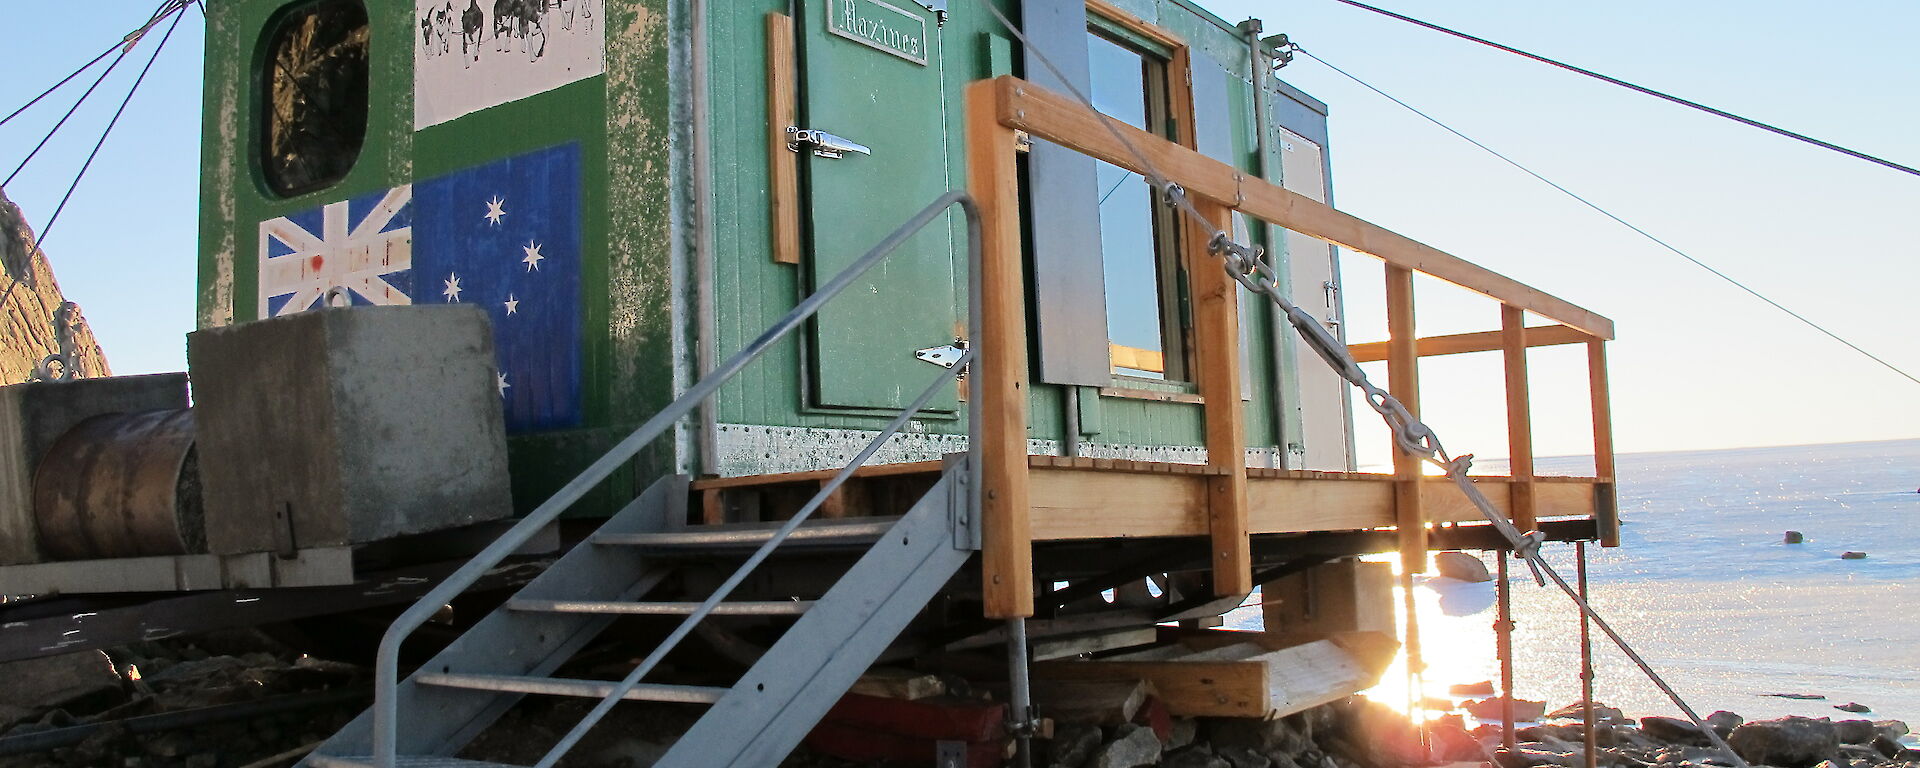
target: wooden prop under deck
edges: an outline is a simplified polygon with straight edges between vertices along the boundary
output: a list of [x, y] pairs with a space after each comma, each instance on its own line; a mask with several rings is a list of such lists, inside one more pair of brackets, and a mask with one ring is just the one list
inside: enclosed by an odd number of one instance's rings
[[[1419, 411], [1417, 364], [1422, 355], [1501, 350], [1506, 361], [1508, 413], [1516, 477], [1476, 479], [1495, 505], [1526, 528], [1541, 516], [1590, 515], [1599, 519], [1603, 543], [1615, 543], [1611, 442], [1602, 342], [1613, 337], [1612, 321], [1581, 307], [1208, 158], [1193, 149], [1103, 116], [1071, 99], [1011, 76], [974, 82], [966, 93], [969, 187], [984, 217], [982, 300], [986, 314], [977, 334], [977, 394], [983, 405], [984, 586], [986, 613], [995, 618], [1030, 616], [1033, 608], [1032, 544], [1035, 540], [1207, 535], [1213, 540], [1213, 583], [1220, 594], [1242, 593], [1253, 587], [1247, 537], [1254, 534], [1396, 527], [1407, 563], [1424, 563], [1427, 524], [1481, 519], [1467, 499], [1443, 479], [1423, 477], [1417, 458], [1397, 451], [1394, 475], [1247, 470], [1238, 386], [1237, 289], [1210, 261], [1197, 226], [1183, 240], [1194, 289], [1195, 343], [1210, 462], [1198, 475], [1142, 463], [1138, 473], [1095, 461], [1064, 466], [1026, 453], [1026, 326], [1015, 151], [1017, 130], [1141, 174], [1153, 170], [1186, 190], [1201, 214], [1225, 229], [1233, 211], [1381, 259], [1388, 265], [1389, 342], [1354, 347], [1358, 360], [1388, 360], [1390, 388], [1416, 416]], [[1596, 478], [1533, 478], [1525, 351], [1529, 346], [1589, 343]], [[1412, 276], [1418, 272], [1482, 294], [1502, 304], [1501, 330], [1421, 340], [1415, 335]], [[1534, 330], [1522, 322], [1529, 312], [1561, 323]]]

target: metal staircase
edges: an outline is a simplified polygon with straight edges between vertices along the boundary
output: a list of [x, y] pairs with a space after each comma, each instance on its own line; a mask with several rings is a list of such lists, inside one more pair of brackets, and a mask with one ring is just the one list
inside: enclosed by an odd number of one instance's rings
[[[955, 517], [966, 509], [958, 470], [951, 471], [902, 518], [805, 524], [785, 538], [790, 544], [867, 544], [867, 553], [818, 601], [720, 601], [703, 615], [773, 615], [799, 618], [732, 688], [637, 683], [621, 693], [621, 699], [713, 705], [709, 712], [669, 750], [658, 766], [764, 766], [779, 763], [972, 554], [971, 542], [954, 536], [968, 527]], [[556, 678], [551, 673], [621, 615], [700, 614], [701, 603], [640, 601], [684, 559], [724, 546], [766, 544], [779, 530], [771, 527], [674, 528], [673, 521], [684, 519], [685, 479], [663, 478], [593, 535], [399, 685], [399, 708], [409, 714], [398, 741], [400, 765], [486, 765], [449, 758], [527, 694], [606, 699], [621, 682]], [[372, 765], [373, 713], [369, 710], [320, 747], [305, 764], [319, 767]]]
[[[640, 700], [712, 705], [670, 749], [657, 766], [767, 766], [782, 760], [979, 547], [978, 463], [970, 453], [950, 457], [940, 480], [899, 519], [808, 522], [808, 518], [859, 468], [964, 371], [973, 351], [936, 362], [943, 368], [930, 385], [789, 519], [776, 526], [687, 526], [685, 477], [661, 478], [488, 617], [402, 681], [398, 658], [403, 642], [451, 601], [715, 393], [721, 386], [919, 231], [958, 205], [967, 219], [971, 277], [971, 326], [979, 326], [980, 222], [972, 201], [963, 193], [951, 192], [929, 205], [614, 447], [398, 617], [382, 640], [376, 662], [375, 705], [301, 761], [303, 766], [485, 766], [452, 757], [527, 694], [595, 698], [598, 704], [548, 751], [535, 768], [553, 767], [619, 700]], [[641, 682], [702, 620], [715, 615], [798, 616], [777, 642], [730, 689]], [[728, 601], [735, 589], [778, 549], [817, 544], [866, 546], [866, 551], [840, 580], [816, 601]], [[622, 615], [682, 615], [685, 619], [619, 682], [554, 678], [556, 670]], [[642, 599], [681, 565], [718, 547], [752, 554], [702, 602], [655, 602]], [[971, 403], [969, 446], [978, 446], [978, 402]]]

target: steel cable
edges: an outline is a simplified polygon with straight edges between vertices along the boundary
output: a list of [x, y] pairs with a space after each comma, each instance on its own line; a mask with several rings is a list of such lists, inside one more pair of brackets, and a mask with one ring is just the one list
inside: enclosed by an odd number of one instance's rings
[[[44, 241], [99, 153], [104, 144], [140, 87], [184, 15], [181, 11], [190, 5], [197, 4], [198, 0], [168, 0], [147, 23], [124, 39], [122, 52], [81, 98], [81, 102], [91, 93], [148, 30], [169, 16], [174, 17], [172, 22], [90, 151], [87, 157], [47, 221], [27, 245], [28, 251], [25, 269], [30, 271], [33, 252], [42, 252]], [[0, 307], [5, 307], [15, 288], [22, 280], [22, 275], [10, 275], [6, 288], [0, 292]], [[44, 145], [72, 114], [71, 109], [41, 141], [40, 146]]]
[[1540, 55], [1353, 0], [1333, 0], [1347, 5], [1516, 55], [1669, 102], [1822, 148], [1913, 175], [1920, 176], [1920, 169], [1915, 168], [1713, 107]]
[[1363, 393], [1367, 401], [1387, 423], [1400, 450], [1439, 467], [1532, 569], [1536, 582], [1553, 581], [1586, 616], [1592, 620], [1693, 723], [1713, 745], [1727, 754], [1737, 768], [1751, 768], [1598, 613], [1546, 562], [1539, 550], [1545, 536], [1537, 531], [1522, 533], [1475, 485], [1467, 473], [1471, 465], [1472, 454], [1452, 458], [1441, 445], [1437, 435], [1394, 396], [1372, 384], [1350, 353], [1313, 318], [1282, 295], [1275, 271], [1260, 258], [1259, 249], [1240, 245], [1198, 211], [1180, 186], [1169, 182], [1156, 165], [1115, 127], [1114, 119], [1105, 115], [989, 0], [978, 2], [1087, 109], [1099, 115], [1100, 121], [1141, 165], [1143, 176], [1209, 234], [1209, 252], [1220, 258], [1227, 273], [1255, 294], [1263, 295], [1285, 314], [1297, 332], [1343, 379]]
[[1695, 257], [1515, 160], [1330, 62], [1306, 49], [1294, 45], [1289, 48], [1306, 56], [1337, 73], [1443, 129], [1641, 236], [1826, 336], [1914, 383], [1920, 384], [1920, 378], [1869, 351], [1716, 268]]

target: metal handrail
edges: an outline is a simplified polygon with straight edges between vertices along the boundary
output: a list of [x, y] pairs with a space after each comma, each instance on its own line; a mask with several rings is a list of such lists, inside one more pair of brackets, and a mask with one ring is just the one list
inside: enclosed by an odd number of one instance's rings
[[[807, 320], [861, 276], [956, 204], [966, 217], [969, 261], [969, 327], [977, 328], [980, 321], [981, 220], [976, 202], [964, 191], [947, 192], [896, 229], [735, 354], [610, 449], [520, 521], [399, 615], [381, 639], [376, 658], [372, 759], [380, 768], [395, 768], [398, 757], [398, 656], [404, 641], [453, 600], [651, 443], [739, 372]], [[932, 394], [962, 370], [961, 365], [974, 356], [969, 349], [955, 366], [946, 372], [849, 465], [748, 562], [748, 566], [756, 565], [871, 454], [931, 399]], [[538, 765], [549, 766], [639, 680], [638, 675], [632, 675]], [[745, 575], [741, 571], [675, 631], [680, 637]], [[979, 405], [978, 397], [969, 401], [969, 454], [978, 449]], [[971, 508], [977, 516], [980, 463], [969, 458]], [[664, 652], [658, 651], [648, 659], [656, 664]]]

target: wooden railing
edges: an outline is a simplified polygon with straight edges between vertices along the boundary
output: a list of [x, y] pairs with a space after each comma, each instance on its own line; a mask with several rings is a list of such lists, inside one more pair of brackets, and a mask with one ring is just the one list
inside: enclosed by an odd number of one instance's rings
[[[1019, 195], [1016, 162], [1016, 130], [1143, 175], [1155, 172], [1184, 188], [1201, 215], [1228, 232], [1233, 211], [1381, 259], [1387, 266], [1388, 343], [1353, 345], [1356, 359], [1388, 362], [1390, 391], [1418, 416], [1418, 357], [1500, 349], [1505, 357], [1512, 482], [1510, 512], [1524, 531], [1533, 525], [1532, 443], [1525, 357], [1528, 347], [1585, 342], [1589, 348], [1596, 472], [1596, 510], [1611, 509], [1613, 468], [1604, 343], [1614, 335], [1611, 320], [1573, 304], [1245, 173], [1187, 147], [1102, 116], [1071, 99], [1014, 77], [973, 82], [966, 94], [969, 189], [983, 218], [982, 323], [974, 332], [978, 371], [970, 387], [981, 398], [984, 526], [983, 583], [987, 615], [1003, 618], [1032, 616], [1034, 599], [1027, 454], [1027, 347]], [[1188, 265], [1194, 321], [1195, 378], [1206, 409], [1207, 503], [1215, 593], [1243, 594], [1253, 588], [1249, 545], [1248, 478], [1239, 382], [1237, 284], [1207, 256], [1206, 233], [1187, 225], [1181, 242]], [[1502, 323], [1498, 332], [1418, 339], [1415, 326], [1413, 276], [1416, 271], [1477, 292], [1500, 302]], [[1396, 518], [1402, 552], [1408, 563], [1424, 563], [1427, 545], [1417, 457], [1396, 451]], [[1528, 311], [1562, 324], [1528, 329], [1521, 322]], [[1602, 543], [1613, 544], [1618, 532], [1602, 524]]]

